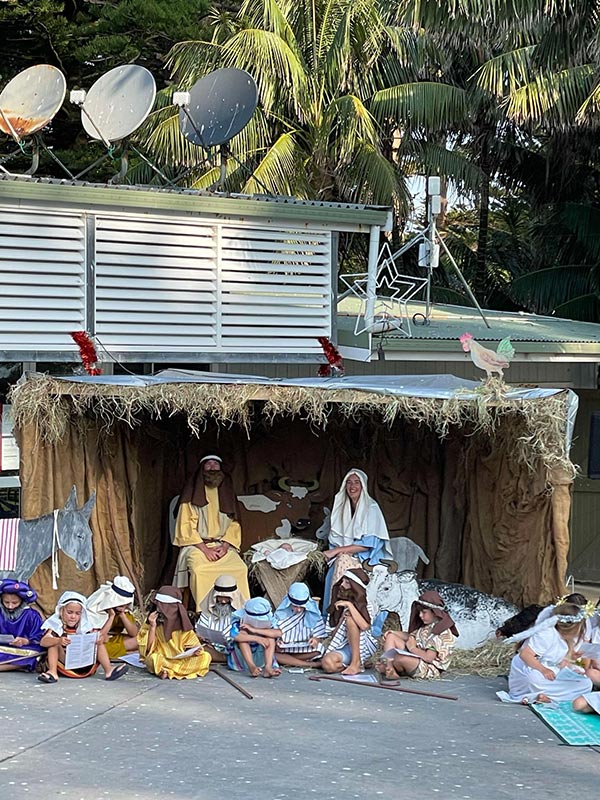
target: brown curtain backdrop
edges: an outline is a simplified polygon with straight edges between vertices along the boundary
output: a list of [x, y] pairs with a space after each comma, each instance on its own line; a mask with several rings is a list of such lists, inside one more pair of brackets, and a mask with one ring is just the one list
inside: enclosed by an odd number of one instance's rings
[[[209, 422], [200, 438], [191, 436], [183, 419], [144, 420], [134, 429], [118, 423], [107, 433], [93, 419], [72, 427], [61, 441], [50, 446], [40, 442], [34, 425], [20, 431], [24, 518], [33, 518], [63, 505], [73, 484], [77, 487], [80, 506], [95, 488], [98, 497], [91, 521], [94, 537], [95, 564], [87, 574], [78, 572], [73, 561], [61, 552], [59, 590], [52, 591], [49, 561], [40, 566], [31, 579], [46, 613], [53, 609], [58, 595], [67, 588], [90, 594], [101, 582], [121, 573], [129, 576], [143, 593], [171, 578], [175, 556], [168, 534], [168, 506], [205, 451], [220, 451], [239, 495], [265, 491], [283, 475], [297, 481], [319, 480], [319, 487], [313, 494], [310, 514], [313, 532], [323, 520], [323, 505], [330, 507], [343, 476], [351, 466], [364, 469], [369, 477], [369, 491], [382, 508], [391, 536], [408, 536], [423, 548], [431, 560], [423, 575], [464, 583], [522, 604], [548, 601], [563, 591], [569, 543], [570, 480], [557, 473], [547, 482], [541, 469], [534, 473], [512, 460], [514, 434], [509, 425], [501, 425], [493, 438], [455, 431], [442, 442], [427, 428], [398, 421], [388, 428], [373, 417], [347, 420], [334, 412], [325, 431], [297, 419], [280, 418], [272, 427], [259, 420], [253, 424], [249, 437], [239, 427], [223, 428]], [[251, 514], [243, 517], [244, 543], [256, 538]]]

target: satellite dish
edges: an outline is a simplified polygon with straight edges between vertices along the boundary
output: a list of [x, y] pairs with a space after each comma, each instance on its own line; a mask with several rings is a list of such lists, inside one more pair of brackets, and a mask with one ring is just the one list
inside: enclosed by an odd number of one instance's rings
[[153, 107], [156, 94], [156, 85], [153, 75], [144, 67], [129, 64], [112, 69], [97, 80], [86, 94], [82, 107], [82, 124], [89, 137], [107, 142], [119, 141], [134, 132], [146, 119]]
[[241, 131], [250, 121], [257, 104], [257, 88], [253, 77], [245, 71], [233, 68], [223, 68], [215, 71], [197, 81], [190, 91], [190, 99], [187, 108], [181, 108], [179, 114], [179, 123], [181, 132], [189, 141], [206, 149], [226, 143]]
[[43, 64], [27, 68], [10, 80], [0, 95], [0, 131], [14, 137], [17, 141], [38, 131], [51, 121], [60, 108], [64, 100], [66, 91], [66, 79], [60, 70], [50, 65]]

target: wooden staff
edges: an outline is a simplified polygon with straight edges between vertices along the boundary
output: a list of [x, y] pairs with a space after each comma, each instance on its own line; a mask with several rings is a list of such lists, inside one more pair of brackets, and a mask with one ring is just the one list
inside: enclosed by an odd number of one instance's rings
[[377, 683], [364, 683], [360, 681], [354, 681], [340, 677], [339, 676], [310, 676], [309, 680], [313, 681], [328, 680], [347, 684], [360, 685], [369, 688], [375, 688], [431, 697], [440, 699], [455, 700], [459, 700], [458, 696], [435, 693], [421, 690], [411, 689]]
[[23, 656], [0, 662], [1, 665], [11, 664], [33, 658], [39, 659], [44, 654], [39, 654], [35, 656], [31, 655]]
[[220, 671], [217, 667], [211, 666], [208, 671], [212, 672], [231, 685], [241, 693], [247, 698], [251, 700], [253, 699], [253, 695], [251, 694], [232, 679], [228, 676]]

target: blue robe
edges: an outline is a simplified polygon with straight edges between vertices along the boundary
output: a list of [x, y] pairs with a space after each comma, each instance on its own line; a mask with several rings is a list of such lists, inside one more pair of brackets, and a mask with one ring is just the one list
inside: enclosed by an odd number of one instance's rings
[[[44, 632], [41, 627], [43, 620], [37, 611], [26, 606], [16, 620], [7, 619], [4, 607], [0, 603], [0, 634], [11, 635], [16, 638], [21, 637], [29, 640], [29, 645], [22, 647], [17, 647], [10, 645], [0, 644], [0, 664], [30, 653], [43, 653], [45, 649], [39, 645]], [[37, 661], [36, 654], [14, 663], [15, 668], [33, 671]]]

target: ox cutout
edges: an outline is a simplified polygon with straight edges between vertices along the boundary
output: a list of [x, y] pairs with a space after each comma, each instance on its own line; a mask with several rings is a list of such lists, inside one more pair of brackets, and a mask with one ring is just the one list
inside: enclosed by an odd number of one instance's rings
[[369, 568], [371, 579], [367, 591], [369, 601], [377, 613], [383, 611], [396, 612], [400, 619], [403, 630], [408, 630], [411, 604], [424, 592], [433, 589], [438, 591], [457, 626], [460, 635], [456, 643], [456, 648], [470, 650], [495, 637], [495, 630], [518, 611], [517, 607], [501, 598], [489, 595], [467, 586], [435, 580], [418, 580], [414, 570], [397, 571], [397, 565], [392, 561]]
[[245, 540], [252, 543], [275, 537], [287, 539], [299, 534], [309, 533], [312, 527], [311, 514], [312, 496], [319, 486], [319, 481], [303, 482], [294, 482], [288, 476], [278, 480], [277, 487], [260, 494], [243, 495], [237, 496], [241, 509], [241, 525]]
[[94, 491], [83, 507], [78, 508], [76, 487], [74, 485], [63, 508], [31, 520], [5, 520], [4, 523], [16, 523], [11, 531], [3, 527], [0, 548], [4, 570], [0, 570], [0, 577], [24, 581], [29, 579], [39, 564], [52, 556], [53, 560], [53, 579], [58, 576], [58, 550], [62, 551], [76, 562], [77, 568], [82, 571], [88, 571], [94, 563], [93, 555], [92, 532], [89, 521], [95, 502], [96, 496]]

